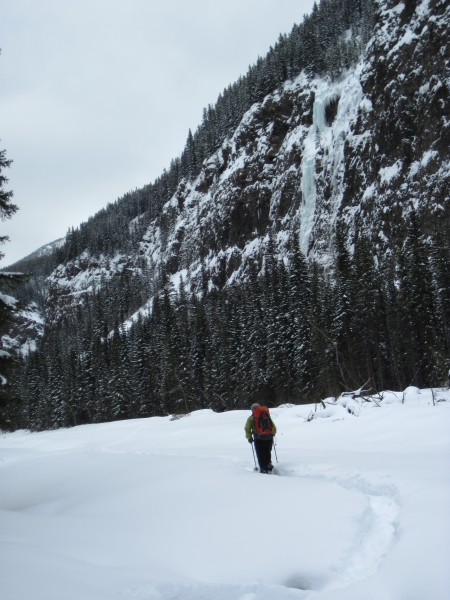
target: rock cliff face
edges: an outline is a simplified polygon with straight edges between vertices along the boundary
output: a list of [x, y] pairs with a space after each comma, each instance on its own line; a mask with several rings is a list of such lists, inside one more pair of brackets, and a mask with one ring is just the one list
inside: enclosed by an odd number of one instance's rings
[[432, 0], [423, 2], [389, 3], [382, 5], [378, 26], [369, 48], [367, 62], [360, 78], [363, 91], [373, 110], [358, 115], [346, 148], [345, 189], [341, 210], [342, 217], [354, 222], [356, 230], [376, 224], [375, 238], [391, 240], [403, 236], [409, 213], [413, 209], [417, 212], [425, 232], [430, 232], [436, 225], [448, 230], [449, 220], [449, 149], [450, 133], [448, 93], [449, 79], [449, 55], [448, 42], [449, 8], [447, 3]]
[[384, 253], [402, 243], [408, 218], [413, 209], [418, 215], [425, 232], [435, 229], [449, 230], [449, 59], [448, 40], [450, 16], [448, 4], [442, 0], [405, 1], [379, 0], [374, 34], [360, 62], [337, 81], [302, 74], [256, 104], [247, 112], [232, 136], [207, 160], [195, 181], [182, 181], [174, 195], [146, 230], [136, 254], [93, 257], [86, 254], [57, 268], [49, 279], [49, 316], [60, 314], [64, 307], [78, 302], [81, 295], [91, 292], [127, 269], [145, 269], [151, 279], [163, 269], [177, 284], [181, 277], [194, 290], [206, 275], [210, 285], [219, 287], [245, 278], [249, 263], [261, 265], [270, 232], [277, 252], [283, 254], [294, 236], [298, 236], [304, 254], [332, 267], [334, 239], [338, 228], [351, 248], [362, 233], [371, 238], [375, 250]]
[[35, 351], [38, 340], [42, 337], [44, 329], [44, 323], [42, 314], [36, 304], [32, 302], [27, 306], [22, 309], [16, 311], [16, 316], [8, 334], [1, 338], [1, 348], [3, 352], [7, 352], [10, 355], [17, 354], [15, 355], [26, 356], [31, 352]]

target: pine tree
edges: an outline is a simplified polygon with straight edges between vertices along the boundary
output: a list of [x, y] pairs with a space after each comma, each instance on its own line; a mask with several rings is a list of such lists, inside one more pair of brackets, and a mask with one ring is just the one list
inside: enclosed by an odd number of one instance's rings
[[386, 333], [384, 328], [385, 320], [382, 310], [381, 293], [378, 275], [375, 266], [371, 242], [365, 238], [360, 238], [355, 245], [352, 274], [353, 281], [352, 288], [352, 296], [353, 312], [351, 326], [351, 343], [352, 363], [354, 367], [353, 377], [355, 381], [359, 379], [362, 384], [369, 379], [374, 385], [383, 382], [383, 360], [381, 354], [382, 349], [385, 345], [385, 339]]
[[[3, 172], [5, 168], [9, 168], [12, 163], [12, 159], [6, 159], [6, 150], [1, 150], [0, 153], [0, 216], [1, 220], [10, 219], [18, 209], [16, 205], [12, 203], [13, 192], [5, 190], [5, 185], [9, 182]], [[0, 243], [2, 244], [9, 239], [7, 236], [0, 236]], [[0, 259], [4, 257], [4, 253], [0, 252]]]
[[338, 345], [334, 337], [334, 320], [336, 315], [335, 308], [336, 288], [330, 277], [317, 263], [313, 262], [310, 269], [310, 291], [312, 313], [310, 322], [311, 328], [312, 345], [314, 356], [314, 367], [316, 383], [313, 388], [314, 392], [320, 397], [335, 396], [340, 388], [340, 382]]
[[[13, 422], [12, 415], [12, 405], [18, 399], [15, 399], [10, 386], [9, 381], [12, 364], [12, 358], [9, 352], [1, 350], [0, 355], [0, 429], [11, 429], [17, 424]], [[17, 274], [5, 272], [0, 272], [0, 337], [6, 333], [13, 319], [14, 314], [17, 302], [15, 298], [10, 295], [11, 291], [16, 287], [21, 278]], [[11, 218], [19, 208], [12, 202], [13, 192], [5, 189], [8, 180], [4, 174], [4, 170], [10, 166], [12, 161], [6, 158], [6, 150], [0, 150], [0, 219], [3, 220]], [[8, 240], [8, 236], [0, 236], [0, 244], [4, 243]], [[4, 253], [0, 251], [0, 259], [4, 257]]]
[[179, 411], [188, 413], [196, 403], [191, 393], [191, 373], [190, 352], [191, 330], [189, 319], [189, 310], [188, 297], [185, 290], [185, 284], [181, 277], [178, 293], [175, 304], [174, 334], [171, 338], [171, 349], [170, 349], [174, 364], [174, 376], [178, 384], [178, 389], [177, 394], [179, 407]]
[[282, 348], [281, 315], [281, 294], [280, 281], [277, 260], [275, 254], [275, 241], [272, 231], [269, 232], [267, 247], [264, 254], [264, 259], [263, 292], [264, 304], [263, 308], [267, 334], [267, 395], [270, 399], [270, 403], [278, 401], [277, 395], [283, 386], [284, 375], [283, 368]]
[[298, 235], [294, 235], [292, 258], [289, 273], [289, 310], [291, 325], [291, 332], [292, 340], [290, 353], [292, 357], [292, 375], [297, 393], [300, 400], [307, 400], [315, 385], [316, 371], [316, 359], [313, 347], [313, 335], [311, 323], [313, 319], [312, 309], [311, 284], [309, 270], [306, 260], [301, 251]]
[[[449, 269], [450, 259], [450, 242], [448, 236], [443, 235], [441, 231], [436, 231], [433, 235], [430, 242], [430, 266], [431, 272], [434, 303], [436, 314], [436, 331], [441, 332], [436, 341], [436, 350], [440, 357], [447, 357], [450, 352], [450, 273]], [[438, 369], [448, 368], [448, 364], [442, 365], [443, 360], [439, 357], [439, 364]]]
[[330, 334], [335, 350], [335, 362], [340, 385], [347, 389], [357, 388], [360, 381], [353, 379], [354, 369], [352, 363], [352, 333], [353, 305], [352, 301], [353, 289], [352, 258], [347, 247], [344, 233], [338, 228], [335, 238], [336, 251], [335, 258], [336, 269], [335, 282], [330, 292], [330, 301], [333, 313]]
[[385, 320], [385, 331], [387, 332], [384, 349], [386, 357], [387, 384], [382, 387], [389, 387], [393, 389], [400, 389], [405, 386], [405, 381], [409, 381], [405, 371], [404, 356], [404, 345], [401, 322], [402, 320], [402, 310], [400, 296], [397, 282], [398, 280], [398, 270], [393, 256], [386, 256], [380, 261], [379, 270], [379, 276], [382, 283], [382, 289]]
[[432, 276], [426, 248], [422, 238], [416, 213], [413, 209], [411, 212], [407, 235], [400, 258], [400, 297], [403, 308], [403, 340], [409, 340], [405, 348], [412, 370], [410, 374], [411, 379], [410, 383], [422, 387], [426, 385], [433, 385], [433, 364], [435, 319]]

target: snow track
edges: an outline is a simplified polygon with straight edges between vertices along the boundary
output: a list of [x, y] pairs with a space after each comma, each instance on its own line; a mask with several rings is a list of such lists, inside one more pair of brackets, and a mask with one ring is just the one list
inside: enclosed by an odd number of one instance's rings
[[[298, 481], [299, 485], [297, 491], [301, 493], [301, 484], [306, 481], [318, 481], [327, 486], [337, 486], [358, 496], [362, 497], [366, 505], [365, 509], [358, 518], [354, 537], [349, 543], [346, 551], [332, 570], [326, 573], [302, 573], [300, 564], [298, 571], [287, 577], [282, 585], [273, 586], [261, 584], [218, 586], [196, 583], [195, 588], [195, 598], [200, 600], [204, 598], [239, 598], [239, 600], [262, 600], [275, 598], [320, 598], [322, 593], [345, 588], [356, 582], [363, 581], [375, 574], [395, 543], [399, 529], [398, 522], [399, 508], [397, 488], [389, 483], [372, 481], [356, 472], [339, 473], [340, 469], [336, 466], [330, 466], [325, 469], [303, 468], [294, 465], [276, 465], [275, 474], [279, 477], [288, 478]], [[163, 600], [170, 600], [174, 598], [190, 598], [191, 584], [175, 588], [165, 585], [156, 592], [156, 596], [141, 596], [144, 600], [156, 598]], [[101, 451], [107, 453], [145, 455], [161, 459], [161, 454], [155, 454], [142, 451], [123, 451], [110, 447], [118, 445], [115, 443]], [[218, 470], [231, 461], [234, 469], [237, 465], [231, 456], [216, 457]], [[211, 457], [205, 455], [196, 454], [188, 458], [203, 461]], [[271, 481], [276, 478], [258, 474], [258, 481]], [[248, 472], [254, 472], [253, 468], [238, 462]], [[170, 454], [171, 459], [176, 459], [176, 454]], [[300, 597], [296, 592], [303, 592]]]
[[307, 575], [302, 575], [300, 571], [286, 581], [286, 587], [311, 591], [305, 598], [321, 597], [321, 592], [345, 588], [351, 585], [355, 582], [362, 581], [375, 574], [381, 563], [386, 557], [395, 543], [398, 533], [398, 518], [399, 512], [398, 493], [395, 487], [389, 484], [370, 481], [358, 473], [337, 475], [338, 468], [329, 467], [326, 472], [312, 468], [303, 469], [293, 466], [277, 465], [276, 470], [279, 476], [296, 478], [302, 480], [317, 480], [331, 484], [335, 484], [353, 493], [365, 496], [367, 507], [358, 522], [357, 536], [350, 545], [346, 554], [342, 556], [331, 577], [322, 578], [318, 576], [316, 582]]

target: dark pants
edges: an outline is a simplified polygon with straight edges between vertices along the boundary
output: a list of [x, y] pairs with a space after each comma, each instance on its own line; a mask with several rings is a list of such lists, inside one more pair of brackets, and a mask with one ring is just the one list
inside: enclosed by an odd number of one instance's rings
[[261, 440], [255, 439], [254, 443], [256, 454], [261, 472], [266, 472], [272, 470], [271, 458], [271, 454], [273, 443], [273, 439]]

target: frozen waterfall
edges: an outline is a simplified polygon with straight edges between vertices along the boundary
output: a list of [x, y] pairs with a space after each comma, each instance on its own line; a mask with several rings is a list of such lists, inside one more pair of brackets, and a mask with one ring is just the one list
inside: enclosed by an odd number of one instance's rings
[[[351, 137], [351, 125], [355, 122], [359, 109], [367, 111], [372, 109], [364, 99], [359, 78], [359, 66], [357, 72], [334, 84], [318, 78], [314, 82], [315, 99], [313, 106], [313, 123], [309, 128], [303, 142], [303, 149], [301, 167], [301, 180], [300, 184], [302, 199], [299, 211], [300, 231], [300, 244], [303, 254], [307, 254], [309, 248], [315, 220], [316, 202], [317, 197], [316, 184], [316, 171], [317, 155], [326, 148], [326, 152], [321, 157], [321, 167], [331, 183], [332, 189], [330, 211], [330, 236], [342, 198], [342, 183], [345, 165], [344, 155], [345, 141]], [[327, 109], [333, 102], [337, 103], [334, 116], [327, 115]]]
[[326, 127], [325, 109], [327, 98], [329, 94], [329, 87], [323, 82], [319, 82], [323, 84], [316, 89], [313, 110], [313, 122], [309, 129], [304, 142], [301, 170], [301, 183], [302, 201], [300, 209], [300, 244], [302, 252], [306, 255], [308, 251], [308, 247], [313, 228], [316, 202], [316, 172], [315, 168], [316, 162], [316, 156], [320, 146], [320, 141], [319, 137]]

